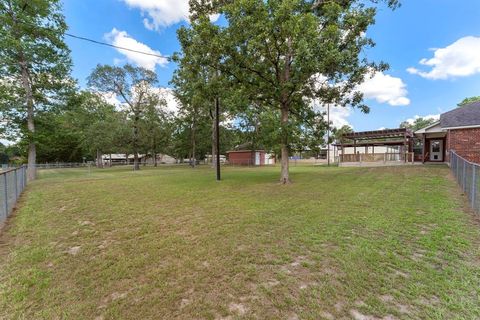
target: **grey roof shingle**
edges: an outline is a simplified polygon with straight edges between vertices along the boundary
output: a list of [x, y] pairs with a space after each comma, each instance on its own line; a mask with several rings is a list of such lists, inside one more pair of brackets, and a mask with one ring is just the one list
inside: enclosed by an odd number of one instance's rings
[[480, 125], [480, 102], [475, 102], [455, 109], [445, 113], [441, 114], [440, 119], [440, 124], [442, 128], [456, 127], [471, 126]]

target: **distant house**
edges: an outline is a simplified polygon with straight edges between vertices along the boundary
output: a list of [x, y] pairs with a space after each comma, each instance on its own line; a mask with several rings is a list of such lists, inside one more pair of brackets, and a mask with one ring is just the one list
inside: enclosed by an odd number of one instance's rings
[[[174, 164], [178, 162], [177, 159], [171, 156], [164, 154], [162, 154], [158, 153], [160, 154], [156, 154], [156, 163], [159, 164]], [[140, 162], [147, 164], [153, 164], [155, 163], [153, 155], [147, 154], [149, 155], [141, 155], [142, 157], [142, 161]]]
[[480, 163], [480, 102], [475, 102], [441, 114], [439, 121], [414, 132], [405, 128], [387, 129], [372, 131], [345, 133], [341, 142], [334, 144], [338, 151], [338, 161], [340, 165], [377, 165], [382, 162], [387, 165], [412, 163], [417, 162], [448, 163], [451, 150], [471, 162]]
[[455, 109], [442, 114], [439, 121], [427, 127], [416, 131], [415, 135], [421, 142], [420, 158], [422, 162], [449, 162], [449, 151], [454, 151], [462, 157], [472, 162], [480, 163], [480, 102], [475, 102]]
[[106, 165], [123, 165], [128, 163], [128, 158], [127, 160], [128, 155], [124, 154], [104, 154], [103, 156], [102, 154], [103, 164]]
[[[118, 165], [133, 164], [134, 160], [134, 154], [105, 154], [101, 157], [103, 158], [104, 165]], [[176, 163], [176, 159], [168, 155], [162, 154], [157, 154], [156, 156], [158, 164], [172, 164]], [[153, 164], [154, 162], [153, 156], [143, 154], [139, 154], [138, 157], [140, 163]]]

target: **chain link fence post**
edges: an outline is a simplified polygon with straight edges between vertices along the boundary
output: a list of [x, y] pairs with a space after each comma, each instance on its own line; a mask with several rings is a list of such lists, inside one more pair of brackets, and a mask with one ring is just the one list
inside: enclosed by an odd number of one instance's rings
[[19, 196], [18, 191], [18, 183], [17, 170], [19, 169], [15, 169], [14, 172], [15, 188], [15, 199], [18, 199]]
[[475, 208], [476, 186], [476, 165], [472, 164], [472, 183], [471, 194], [471, 198], [472, 208]]
[[[450, 160], [450, 166], [452, 173], [455, 177], [458, 183], [467, 197], [472, 208], [477, 212], [478, 212], [480, 208], [477, 208], [477, 204], [478, 200], [477, 192], [479, 192], [477, 184], [478, 184], [479, 169], [476, 167], [480, 167], [475, 163], [471, 162], [461, 157], [452, 150]], [[462, 166], [460, 169], [460, 164]]]
[[4, 190], [4, 195], [5, 209], [6, 217], [10, 216], [9, 215], [8, 204], [8, 195], [7, 186], [8, 188], [7, 181], [7, 173], [5, 173], [3, 174]]
[[6, 220], [15, 206], [17, 201], [25, 188], [27, 184], [26, 165], [11, 169], [4, 172], [0, 172], [0, 191], [0, 222]]

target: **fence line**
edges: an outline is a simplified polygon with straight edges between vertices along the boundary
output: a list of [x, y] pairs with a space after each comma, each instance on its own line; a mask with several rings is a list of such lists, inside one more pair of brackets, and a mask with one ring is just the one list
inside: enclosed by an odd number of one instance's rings
[[22, 166], [20, 167], [4, 171], [0, 171], [0, 223], [7, 219], [13, 210], [18, 199], [22, 193], [26, 186], [27, 182], [27, 166]]
[[480, 165], [471, 162], [463, 158], [457, 154], [453, 150], [450, 153], [450, 168], [458, 183], [468, 197], [470, 205], [476, 212], [480, 212], [480, 190], [479, 186], [480, 178]]
[[395, 161], [399, 162], [401, 161], [414, 163], [414, 152], [398, 153], [370, 153], [364, 154], [366, 153], [348, 154], [340, 154], [339, 157], [340, 162], [388, 162]]
[[70, 168], [87, 167], [88, 165], [88, 163], [47, 163], [43, 164], [36, 164], [36, 168], [39, 169], [45, 169], [64, 168]]

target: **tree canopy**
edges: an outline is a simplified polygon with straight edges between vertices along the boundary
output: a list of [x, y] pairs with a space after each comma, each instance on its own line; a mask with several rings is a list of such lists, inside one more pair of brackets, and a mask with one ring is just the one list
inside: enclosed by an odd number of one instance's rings
[[418, 117], [413, 120], [413, 122], [409, 121], [404, 121], [400, 124], [400, 128], [407, 128], [416, 131], [431, 125], [438, 121], [437, 119], [430, 117]]
[[[365, 36], [368, 26], [373, 24], [376, 11], [375, 7], [365, 5], [365, 1], [335, 1], [275, 0], [269, 1], [253, 0], [208, 2], [192, 1], [194, 21], [191, 28], [192, 32], [209, 35], [208, 45], [197, 47], [208, 59], [203, 60], [204, 65], [218, 70], [230, 82], [235, 83], [237, 88], [248, 101], [250, 105], [261, 109], [261, 114], [267, 113], [270, 120], [276, 118], [273, 135], [280, 150], [281, 164], [281, 183], [290, 183], [288, 157], [294, 141], [295, 128], [303, 128], [317, 116], [311, 110], [311, 99], [317, 99], [321, 104], [331, 103], [341, 106], [354, 106], [368, 113], [368, 107], [363, 102], [363, 95], [355, 89], [367, 77], [386, 69], [387, 65], [383, 63], [376, 64], [368, 60], [363, 54], [364, 50], [374, 45], [373, 40]], [[227, 21], [226, 27], [216, 27], [207, 21], [205, 15], [214, 12], [222, 13]], [[398, 1], [388, 1], [389, 6], [394, 7], [398, 6]]]
[[459, 107], [461, 107], [472, 103], [479, 102], [480, 102], [480, 96], [474, 96], [472, 97], [468, 97], [463, 100], [456, 105]]
[[158, 90], [155, 90], [154, 86], [158, 81], [155, 72], [141, 67], [137, 67], [127, 64], [122, 67], [103, 65], [98, 65], [92, 72], [88, 79], [89, 86], [93, 89], [105, 93], [114, 93], [119, 96], [127, 113], [132, 120], [132, 141], [131, 145], [134, 156], [134, 170], [140, 170], [138, 154], [140, 150], [140, 123], [147, 110], [152, 107], [159, 107], [164, 104], [159, 94]]
[[[293, 152], [308, 150], [317, 153], [326, 142], [326, 131], [329, 126], [324, 112], [315, 105], [357, 108], [366, 113], [370, 111], [357, 87], [367, 79], [388, 68], [386, 63], [368, 60], [366, 51], [376, 44], [365, 34], [374, 21], [380, 3], [394, 9], [399, 5], [398, 0], [338, 0], [328, 1], [306, 0], [216, 0], [212, 1], [190, 0], [191, 15], [189, 24], [179, 28], [177, 33], [181, 51], [171, 58], [178, 65], [170, 83], [179, 106], [175, 113], [167, 112], [155, 71], [131, 65], [97, 65], [88, 78], [88, 89], [80, 89], [70, 77], [69, 51], [63, 40], [67, 26], [61, 11], [60, 0], [6, 0], [0, 3], [0, 57], [2, 64], [0, 68], [0, 121], [9, 125], [0, 134], [20, 138], [18, 146], [28, 151], [28, 162], [33, 165], [37, 161], [74, 161], [97, 158], [97, 165], [102, 166], [104, 153], [131, 153], [134, 157], [134, 169], [139, 170], [139, 153], [152, 155], [156, 164], [156, 153], [169, 153], [180, 159], [188, 158], [194, 166], [197, 159], [216, 152], [214, 147], [218, 138], [222, 142], [220, 153], [241, 145], [269, 150], [281, 159], [280, 183], [289, 183], [289, 157]], [[215, 24], [208, 18], [213, 14], [222, 14], [226, 23]], [[343, 127], [333, 131], [336, 139], [352, 128]], [[119, 101], [116, 106], [107, 102], [105, 95], [114, 95]], [[220, 106], [220, 126], [216, 126], [214, 108]], [[29, 173], [34, 176], [34, 165]]]
[[71, 88], [73, 82], [69, 77], [71, 63], [69, 50], [63, 39], [64, 34], [67, 28], [64, 17], [61, 12], [61, 5], [59, 0], [7, 0], [0, 2], [0, 109], [3, 118], [7, 120], [8, 128], [5, 133], [16, 136], [20, 135], [25, 137], [28, 142], [28, 179], [34, 179], [36, 175], [36, 140], [35, 119], [44, 110], [59, 102], [62, 96], [62, 92]]

